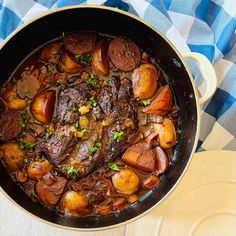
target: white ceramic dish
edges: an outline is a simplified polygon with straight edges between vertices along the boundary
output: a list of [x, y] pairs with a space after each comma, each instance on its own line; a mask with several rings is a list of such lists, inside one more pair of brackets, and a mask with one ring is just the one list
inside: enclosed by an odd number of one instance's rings
[[139, 220], [127, 226], [126, 236], [142, 236], [146, 235], [151, 236], [230, 236], [236, 236], [236, 173], [235, 169], [236, 165], [236, 152], [219, 150], [217, 151], [209, 151], [197, 153], [194, 156], [185, 175], [182, 180], [170, 196], [162, 204], [151, 211], [151, 213]]

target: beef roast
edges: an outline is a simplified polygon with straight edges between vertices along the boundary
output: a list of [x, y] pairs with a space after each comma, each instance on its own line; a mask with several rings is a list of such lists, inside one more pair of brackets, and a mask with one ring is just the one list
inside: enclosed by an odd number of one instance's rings
[[90, 97], [92, 97], [91, 92], [91, 87], [85, 83], [79, 83], [81, 84], [74, 86], [76, 87], [70, 87], [62, 89], [59, 94], [58, 99], [57, 115], [57, 119], [60, 124], [64, 125], [69, 123], [70, 124], [74, 123], [78, 118], [78, 114], [77, 110], [87, 102]]
[[[42, 150], [48, 159], [57, 169], [57, 171], [68, 177], [77, 178], [82, 178], [108, 162], [112, 161], [119, 157], [129, 146], [129, 137], [135, 133], [137, 129], [137, 122], [136, 107], [132, 98], [132, 89], [130, 80], [124, 77], [122, 81], [117, 77], [111, 77], [108, 84], [103, 86], [91, 87], [83, 82], [73, 86], [65, 88], [59, 94], [57, 112], [57, 122], [55, 130], [49, 139], [40, 144]], [[96, 104], [86, 115], [89, 122], [89, 130], [82, 138], [77, 140], [74, 134], [66, 131], [77, 121], [79, 120], [80, 114], [77, 112], [80, 107], [89, 104], [90, 97], [94, 97]], [[120, 141], [114, 138], [115, 132], [122, 132], [122, 137]], [[103, 121], [109, 119], [108, 125], [104, 126]], [[72, 167], [76, 169], [71, 172]], [[58, 132], [61, 134], [59, 137]]]

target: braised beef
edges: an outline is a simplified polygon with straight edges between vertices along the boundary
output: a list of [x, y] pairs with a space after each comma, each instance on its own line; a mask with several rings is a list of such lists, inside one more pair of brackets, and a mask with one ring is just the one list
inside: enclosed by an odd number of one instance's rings
[[51, 208], [55, 207], [55, 206], [59, 200], [67, 183], [67, 179], [63, 177], [57, 177], [56, 175], [55, 180], [56, 181], [49, 182], [45, 179], [41, 179], [43, 180], [37, 182], [35, 186], [36, 193], [37, 193], [40, 199], [47, 207]]
[[21, 117], [20, 112], [12, 110], [6, 110], [1, 113], [0, 122], [0, 140], [5, 142], [8, 141], [9, 141], [15, 138], [21, 133], [22, 129], [23, 120]]
[[57, 117], [58, 122], [62, 125], [74, 123], [78, 118], [79, 115], [77, 111], [81, 106], [85, 105], [90, 97], [92, 97], [91, 91], [91, 87], [85, 83], [79, 83], [81, 84], [74, 86], [76, 87], [71, 87], [65, 88], [61, 90], [58, 96]]

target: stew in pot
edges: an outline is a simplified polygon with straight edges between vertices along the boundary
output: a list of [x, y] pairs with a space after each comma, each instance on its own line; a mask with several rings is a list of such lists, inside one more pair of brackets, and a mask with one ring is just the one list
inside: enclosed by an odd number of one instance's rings
[[83, 215], [105, 214], [119, 210], [136, 201], [153, 188], [157, 187], [160, 180], [167, 170], [171, 162], [178, 135], [178, 108], [175, 103], [172, 91], [166, 80], [165, 75], [151, 56], [126, 37], [113, 37], [90, 31], [81, 31], [63, 33], [61, 38], [52, 41], [32, 52], [18, 67], [6, 83], [2, 85], [0, 104], [1, 111], [0, 122], [0, 155], [2, 162], [13, 178], [34, 201], [39, 201], [45, 206], [68, 214]]

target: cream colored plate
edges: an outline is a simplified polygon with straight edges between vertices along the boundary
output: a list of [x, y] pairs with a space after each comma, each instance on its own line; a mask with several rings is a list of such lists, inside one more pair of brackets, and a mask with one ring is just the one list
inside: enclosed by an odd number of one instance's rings
[[151, 236], [216, 236], [236, 236], [236, 152], [219, 150], [217, 151], [209, 151], [196, 153], [185, 175], [172, 194], [159, 206], [153, 209], [150, 214], [127, 226], [126, 236], [142, 236], [146, 235]]

